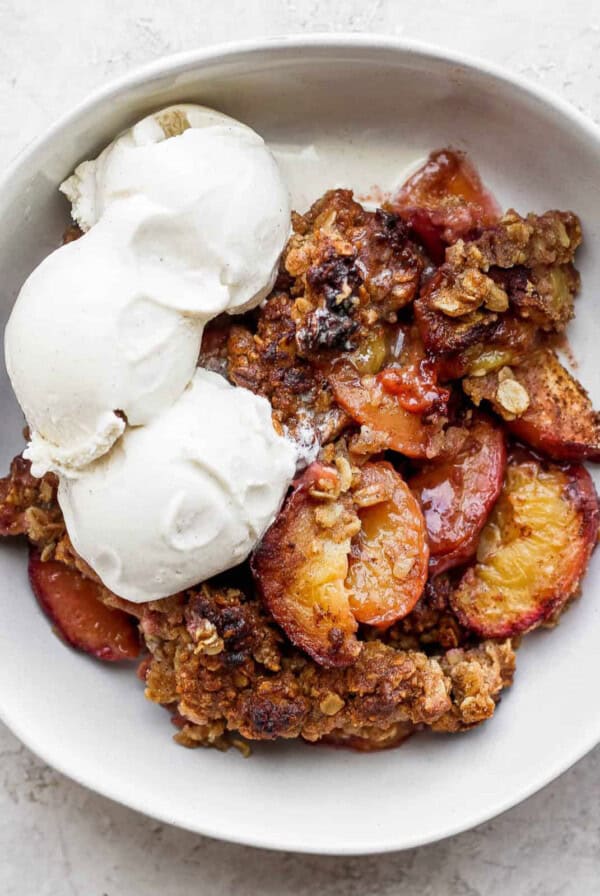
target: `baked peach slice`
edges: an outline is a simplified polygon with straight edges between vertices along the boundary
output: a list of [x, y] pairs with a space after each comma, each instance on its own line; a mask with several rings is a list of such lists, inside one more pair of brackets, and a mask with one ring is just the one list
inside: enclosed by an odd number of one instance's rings
[[429, 553], [424, 519], [417, 502], [405, 481], [387, 461], [364, 464], [361, 470], [360, 484], [353, 493], [354, 505], [360, 521], [360, 530], [352, 543], [348, 575], [346, 581], [351, 611], [359, 622], [382, 627], [387, 626], [407, 615], [413, 608], [423, 592], [427, 578]]
[[252, 570], [266, 606], [293, 644], [310, 655], [319, 664], [326, 667], [342, 667], [352, 664], [360, 654], [361, 646], [355, 635], [358, 625], [351, 611], [345, 584], [352, 536], [356, 534], [360, 526], [349, 494], [339, 495], [339, 477], [334, 468], [314, 462], [302, 475], [277, 518], [264, 537], [251, 561]]
[[317, 463], [309, 467], [298, 482], [275, 522], [266, 534], [251, 561], [253, 573], [267, 608], [291, 641], [323, 667], [340, 667], [352, 665], [363, 647], [356, 637], [358, 622], [385, 627], [410, 612], [422, 594], [427, 576], [428, 552], [424, 520], [416, 500], [401, 477], [388, 462], [366, 463], [352, 491], [340, 492], [340, 478], [334, 469]]
[[452, 453], [426, 465], [408, 482], [423, 511], [430, 549], [430, 573], [435, 575], [469, 561], [476, 553], [479, 535], [501, 490], [506, 466], [506, 450], [504, 436], [500, 428], [481, 414], [464, 431], [464, 435]]
[[575, 465], [565, 467], [543, 462], [534, 455], [519, 449], [509, 458], [503, 490], [481, 534], [475, 565], [468, 569], [450, 596], [450, 603], [461, 624], [483, 638], [511, 637], [532, 630], [558, 614], [577, 593], [597, 538], [599, 517], [598, 500], [591, 478], [583, 466]]
[[57, 634], [71, 646], [100, 660], [111, 662], [136, 659], [140, 652], [140, 642], [136, 621], [124, 611], [105, 605], [101, 600], [102, 586], [73, 569], [55, 561], [42, 561], [38, 550], [32, 549], [29, 558], [29, 578], [34, 593], [41, 607], [53, 623]]
[[425, 247], [433, 261], [439, 264], [443, 261], [445, 246], [452, 243], [477, 229], [488, 227], [496, 223], [500, 217], [500, 208], [491, 194], [483, 185], [477, 171], [464, 153], [446, 148], [432, 152], [425, 163], [408, 179], [390, 204], [390, 208], [408, 222]]
[[386, 447], [412, 458], [428, 458], [438, 453], [449, 391], [438, 387], [434, 369], [426, 357], [416, 327], [401, 329], [399, 339], [401, 347], [394, 362], [377, 373], [363, 373], [349, 360], [343, 358], [334, 363], [328, 374], [328, 379], [336, 401], [353, 419], [378, 434]]
[[464, 390], [477, 406], [483, 400], [489, 401], [494, 410], [506, 421], [509, 430], [528, 445], [555, 460], [578, 461], [585, 460], [600, 461], [600, 415], [593, 407], [588, 395], [579, 382], [565, 369], [552, 349], [544, 347], [532, 353], [524, 363], [512, 368], [505, 368], [482, 377], [469, 377], [462, 382]]

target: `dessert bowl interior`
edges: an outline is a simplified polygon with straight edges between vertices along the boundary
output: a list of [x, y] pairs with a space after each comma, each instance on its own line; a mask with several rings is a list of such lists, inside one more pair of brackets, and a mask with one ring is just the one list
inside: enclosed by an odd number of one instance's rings
[[[600, 634], [600, 554], [592, 560], [582, 599], [566, 614], [556, 633], [542, 632], [528, 638], [518, 654], [516, 682], [490, 723], [462, 736], [415, 736], [398, 750], [366, 755], [300, 744], [260, 744], [249, 761], [235, 752], [187, 751], [171, 742], [168, 715], [143, 699], [143, 686], [131, 670], [104, 666], [64, 646], [50, 630], [29, 589], [23, 545], [5, 544], [0, 551], [0, 716], [30, 748], [61, 771], [98, 792], [158, 818], [198, 832], [253, 845], [320, 853], [368, 853], [420, 845], [470, 827], [510, 807], [554, 778], [600, 740], [600, 712], [589, 700], [590, 682], [595, 681], [597, 644]], [[431, 149], [449, 144], [468, 151], [503, 207], [515, 206], [519, 211], [571, 208], [582, 217], [586, 245], [578, 258], [584, 286], [569, 335], [581, 379], [600, 402], [600, 319], [593, 306], [600, 279], [599, 227], [596, 207], [600, 168], [600, 137], [591, 124], [566, 106], [478, 65], [436, 51], [377, 38], [356, 39], [330, 36], [215, 49], [162, 61], [94, 96], [18, 158], [0, 187], [1, 316], [4, 324], [24, 278], [58, 243], [68, 220], [68, 207], [56, 187], [78, 162], [98, 152], [115, 134], [154, 109], [179, 101], [197, 102], [217, 108], [253, 126], [275, 149], [299, 211], [329, 187], [351, 186], [362, 196], [377, 199], [377, 189], [392, 189]], [[3, 368], [0, 377], [3, 426], [0, 435], [3, 468], [22, 446], [22, 419]], [[44, 388], [44, 370], [39, 371], [40, 390]]]

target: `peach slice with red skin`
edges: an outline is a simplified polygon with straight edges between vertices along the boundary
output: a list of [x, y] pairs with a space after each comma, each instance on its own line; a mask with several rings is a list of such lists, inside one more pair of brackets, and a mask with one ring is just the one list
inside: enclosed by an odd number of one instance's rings
[[252, 557], [251, 566], [265, 605], [291, 641], [321, 665], [327, 667], [350, 666], [357, 658], [362, 647], [356, 637], [357, 623], [351, 611], [344, 583], [347, 575], [351, 538], [359, 526], [348, 494], [328, 501], [328, 490], [337, 485], [337, 472], [333, 469], [317, 463], [310, 466], [298, 481], [278, 516]]
[[422, 509], [427, 529], [430, 552], [429, 572], [435, 575], [469, 561], [476, 553], [479, 535], [502, 488], [506, 463], [505, 440], [501, 429], [483, 416], [478, 416], [466, 430], [464, 437], [454, 453], [426, 465], [408, 481]]
[[590, 399], [581, 385], [563, 366], [552, 350], [540, 350], [521, 366], [514, 370], [515, 378], [521, 382], [529, 396], [530, 405], [523, 415], [508, 423], [508, 427], [518, 438], [554, 459], [577, 461], [585, 460], [600, 461], [600, 414], [593, 409]]
[[397, 361], [377, 373], [362, 375], [353, 363], [346, 359], [340, 359], [333, 364], [327, 376], [336, 401], [355, 420], [381, 436], [387, 447], [412, 458], [428, 458], [437, 454], [444, 419], [443, 415], [450, 392], [438, 387], [434, 370], [427, 360], [416, 327], [402, 329], [403, 344]]
[[469, 377], [463, 381], [463, 388], [475, 404], [479, 405], [484, 400], [489, 402], [494, 410], [505, 419], [507, 427], [517, 438], [536, 450], [557, 461], [577, 461], [588, 460], [600, 462], [600, 415], [593, 407], [589, 397], [579, 382], [565, 369], [552, 349], [543, 347], [533, 353], [522, 363], [510, 369], [510, 387], [520, 389], [525, 409], [520, 413], [511, 413], [511, 404], [503, 399], [502, 371], [497, 371], [482, 377]]
[[554, 618], [578, 592], [580, 583], [597, 540], [599, 517], [598, 499], [589, 472], [580, 465], [561, 466], [544, 462], [531, 453], [518, 448], [509, 459], [503, 490], [481, 534], [476, 563], [466, 571], [450, 597], [450, 604], [461, 624], [483, 638], [511, 637], [529, 631]]
[[73, 569], [55, 561], [42, 561], [37, 550], [31, 549], [29, 560], [29, 575], [31, 586], [40, 606], [53, 623], [57, 634], [71, 646], [100, 660], [111, 662], [136, 659], [140, 653], [140, 643], [136, 621], [124, 611], [105, 605], [100, 598], [102, 586]]
[[500, 219], [500, 209], [495, 199], [483, 185], [477, 171], [464, 153], [447, 148], [432, 152], [425, 163], [408, 179], [390, 204], [390, 208], [408, 222], [436, 264], [443, 262], [445, 246], [450, 244], [478, 229], [491, 226]]
[[298, 481], [278, 517], [255, 552], [251, 562], [252, 570], [266, 607], [291, 641], [324, 667], [344, 667], [356, 661], [362, 646], [356, 636], [358, 622], [385, 627], [410, 612], [423, 591], [427, 575], [428, 552], [424, 521], [416, 500], [398, 473], [386, 462], [365, 464], [354, 492], [341, 492], [337, 471], [320, 463], [311, 465]]

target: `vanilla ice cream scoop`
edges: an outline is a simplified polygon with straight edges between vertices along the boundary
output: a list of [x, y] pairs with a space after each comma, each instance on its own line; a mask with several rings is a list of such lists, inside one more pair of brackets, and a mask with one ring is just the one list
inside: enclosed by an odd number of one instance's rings
[[[288, 193], [274, 159], [261, 137], [248, 127], [222, 114], [200, 106], [185, 104], [170, 107], [147, 117], [113, 141], [95, 160], [83, 162], [60, 187], [72, 204], [72, 215], [84, 231], [94, 226], [109, 207], [137, 196], [143, 196], [173, 215], [173, 220], [188, 222], [188, 238], [203, 246], [206, 272], [226, 293], [221, 310], [237, 313], [258, 305], [272, 288], [279, 258], [290, 230], [290, 210]], [[160, 247], [160, 234], [155, 234], [154, 245]]]
[[[184, 275], [168, 266], [158, 271], [150, 260], [142, 263], [133, 248], [153, 218], [161, 216], [147, 200], [138, 199], [114, 215], [110, 211], [87, 235], [52, 252], [28, 278], [15, 304], [5, 332], [5, 351], [8, 374], [31, 430], [31, 441], [24, 455], [32, 461], [33, 475], [42, 475], [50, 469], [68, 476], [109, 450], [129, 422], [132, 426], [146, 423], [178, 398], [196, 369], [205, 317], [187, 313], [185, 294], [195, 306], [196, 292], [194, 285], [194, 267], [185, 267]], [[182, 252], [175, 235], [164, 241], [165, 254]]]
[[275, 162], [261, 137], [245, 126], [211, 110], [183, 104], [148, 117], [115, 140], [96, 160], [83, 163], [63, 186], [85, 235], [53, 252], [28, 278], [15, 304], [5, 332], [6, 367], [32, 433], [25, 454], [36, 477], [50, 470], [59, 474], [59, 500], [71, 540], [77, 550], [110, 589], [124, 598], [141, 602], [165, 597], [233, 566], [245, 559], [275, 516], [296, 468], [296, 450], [274, 430], [268, 401], [196, 367], [205, 323], [224, 312], [236, 313], [255, 306], [270, 291], [291, 223], [288, 196]]
[[274, 431], [269, 402], [245, 389], [231, 386], [221, 376], [199, 368], [188, 387], [173, 405], [142, 428], [128, 428], [111, 452], [85, 469], [77, 479], [61, 478], [58, 497], [74, 547], [112, 592], [135, 603], [166, 597], [204, 580], [244, 560], [275, 517], [294, 473], [296, 452], [290, 443]]

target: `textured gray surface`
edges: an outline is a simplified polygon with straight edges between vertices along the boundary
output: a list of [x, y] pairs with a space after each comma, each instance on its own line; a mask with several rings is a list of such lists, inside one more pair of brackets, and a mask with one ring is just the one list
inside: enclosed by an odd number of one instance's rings
[[[385, 896], [418, 893], [422, 896], [584, 896], [600, 893], [600, 809], [597, 796], [600, 773], [600, 748], [540, 794], [495, 821], [438, 845], [381, 857], [339, 859], [277, 854], [230, 846], [163, 826], [86, 791], [40, 763], [0, 724], [0, 893], [4, 896], [124, 896], [131, 894], [182, 896], [191, 892], [207, 896], [299, 896], [316, 893], [322, 896]], [[51, 0], [0, 0], [0, 166], [64, 111], [108, 79], [158, 56], [220, 41], [293, 32], [348, 30], [381, 32], [416, 38], [485, 57], [559, 92], [592, 117], [600, 119], [600, 11], [591, 0], [487, 0], [479, 5], [466, 0], [349, 0], [127, 0]]]

